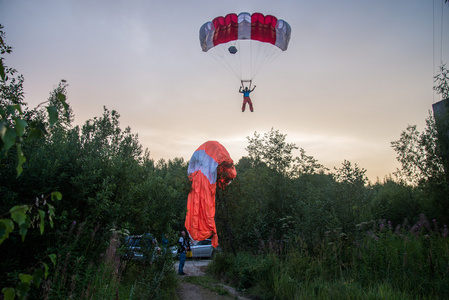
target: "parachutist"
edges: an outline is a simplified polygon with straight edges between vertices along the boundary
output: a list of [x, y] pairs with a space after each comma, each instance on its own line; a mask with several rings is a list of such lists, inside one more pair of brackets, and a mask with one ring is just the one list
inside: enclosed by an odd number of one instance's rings
[[242, 91], [242, 87], [240, 87], [239, 92], [242, 93], [243, 93], [243, 99], [242, 112], [244, 112], [246, 107], [246, 103], [250, 104], [249, 105], [250, 111], [252, 112], [254, 111], [253, 108], [252, 102], [249, 96], [252, 91], [257, 87], [255, 85], [251, 90], [247, 87], [245, 87]]

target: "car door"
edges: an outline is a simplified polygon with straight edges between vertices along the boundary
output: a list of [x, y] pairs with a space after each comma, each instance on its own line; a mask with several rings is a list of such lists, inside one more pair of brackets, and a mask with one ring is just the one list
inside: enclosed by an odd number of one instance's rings
[[202, 240], [204, 241], [199, 241], [194, 247], [193, 257], [210, 257], [212, 248], [210, 240]]

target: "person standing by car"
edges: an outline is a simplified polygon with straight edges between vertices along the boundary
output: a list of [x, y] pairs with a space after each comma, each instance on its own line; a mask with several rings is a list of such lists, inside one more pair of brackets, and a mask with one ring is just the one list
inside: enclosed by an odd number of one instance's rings
[[187, 251], [190, 250], [190, 244], [188, 240], [185, 235], [185, 231], [181, 231], [180, 237], [178, 243], [179, 263], [178, 271], [178, 275], [188, 275], [183, 271], [184, 263], [185, 265], [186, 255]]

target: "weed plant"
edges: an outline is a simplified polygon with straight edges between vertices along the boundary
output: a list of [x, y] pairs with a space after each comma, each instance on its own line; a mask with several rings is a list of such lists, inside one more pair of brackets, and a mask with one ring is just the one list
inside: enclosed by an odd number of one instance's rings
[[324, 239], [311, 247], [307, 245], [298, 237], [284, 253], [267, 252], [262, 254], [239, 253], [235, 256], [223, 253], [216, 255], [213, 261], [208, 268], [208, 272], [235, 286], [240, 290], [262, 299], [377, 299], [449, 299], [449, 247], [448, 230], [446, 226], [440, 227], [435, 219], [430, 223], [423, 214], [419, 221], [411, 227], [405, 222], [394, 227], [392, 223], [385, 220], [366, 222], [356, 225], [355, 234], [347, 235], [339, 229], [327, 232]]

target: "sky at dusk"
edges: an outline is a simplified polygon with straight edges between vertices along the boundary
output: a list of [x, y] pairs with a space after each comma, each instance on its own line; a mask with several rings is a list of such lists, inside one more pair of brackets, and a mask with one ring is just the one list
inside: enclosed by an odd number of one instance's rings
[[[132, 132], [138, 134], [140, 143], [150, 151], [150, 157], [156, 160], [182, 157], [188, 161], [197, 147], [209, 140], [216, 140], [225, 146], [235, 162], [246, 155], [247, 137], [268, 132], [273, 128], [287, 135], [287, 142], [293, 143], [331, 170], [347, 160], [366, 170], [372, 183], [394, 172], [399, 165], [391, 145], [409, 125], [416, 125], [421, 132], [433, 104], [441, 99], [433, 90], [433, 81], [441, 62], [449, 62], [449, 4], [442, 4], [442, 0], [379, 0], [375, 1], [355, 0], [329, 1], [267, 0], [192, 0], [186, 1], [126, 0], [16, 0], [0, 0], [0, 22], [5, 28], [7, 44], [13, 47], [13, 53], [5, 57], [5, 64], [24, 75], [25, 100], [32, 108], [46, 99], [62, 78], [69, 84], [67, 96], [75, 115], [75, 126], [103, 114], [103, 106], [119, 112], [121, 128], [131, 127]], [[289, 48], [261, 70], [253, 82], [258, 86], [251, 96], [256, 112], [241, 112], [242, 96], [238, 91], [240, 83], [237, 78], [209, 54], [201, 51], [198, 35], [202, 24], [218, 16], [241, 12], [270, 14], [288, 22], [292, 29]], [[299, 156], [299, 149], [293, 155]]]

